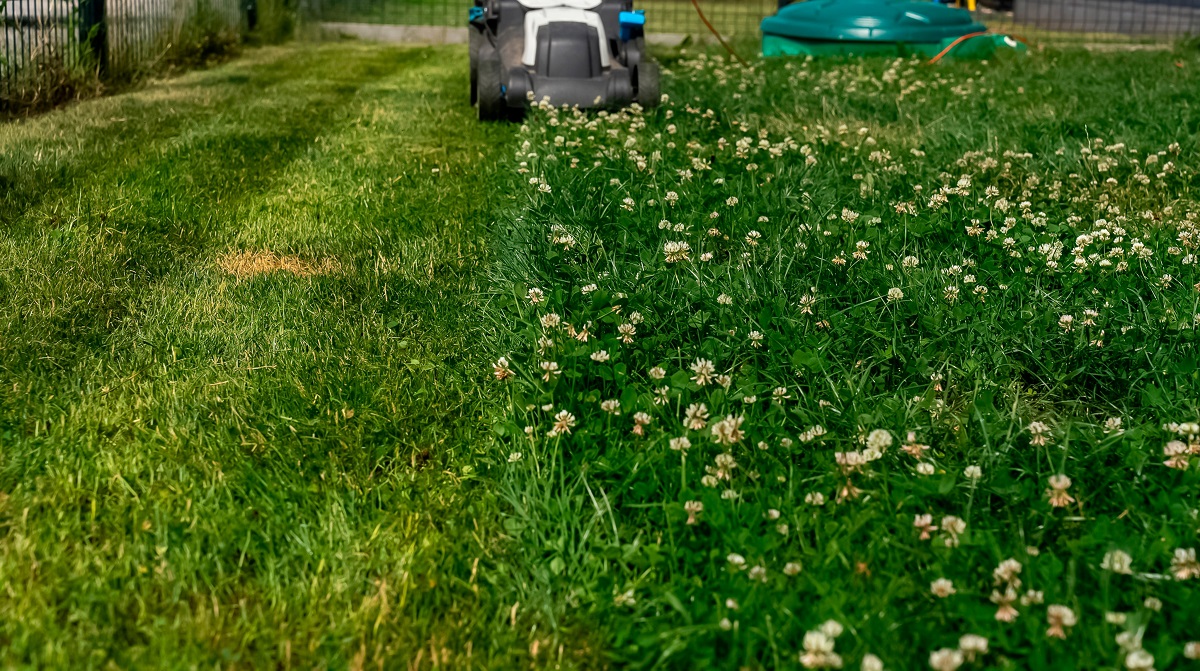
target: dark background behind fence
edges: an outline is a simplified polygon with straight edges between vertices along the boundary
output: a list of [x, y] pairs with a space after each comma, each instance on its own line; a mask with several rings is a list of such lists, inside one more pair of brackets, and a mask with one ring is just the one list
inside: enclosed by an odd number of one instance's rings
[[[202, 51], [225, 39], [234, 41], [254, 30], [263, 17], [263, 2], [271, 2], [275, 19], [271, 29], [278, 35], [290, 34], [297, 8], [306, 20], [324, 23], [360, 23], [417, 26], [464, 26], [469, 0], [6, 0], [0, 2], [0, 110], [63, 96], [54, 86], [71, 88], [71, 82], [117, 80], [145, 71], [190, 47]], [[981, 0], [976, 16], [994, 30], [1012, 31], [1032, 39], [1059, 42], [1161, 41], [1200, 33], [1200, 0]], [[726, 36], [755, 37], [761, 19], [777, 10], [777, 0], [699, 0], [712, 23]], [[635, 0], [637, 6], [648, 11], [648, 32], [700, 35], [706, 33], [689, 0]], [[287, 3], [303, 1], [301, 8]]]

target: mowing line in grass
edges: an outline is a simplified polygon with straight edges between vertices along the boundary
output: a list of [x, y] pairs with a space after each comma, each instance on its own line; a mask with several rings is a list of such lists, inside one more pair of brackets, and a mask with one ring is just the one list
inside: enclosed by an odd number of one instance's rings
[[475, 124], [458, 94], [466, 88], [465, 55], [456, 50], [304, 45], [252, 51], [246, 59], [0, 128], [0, 257], [0, 365], [6, 385], [0, 392], [0, 649], [5, 664], [65, 668], [297, 667], [424, 663], [503, 666], [507, 629], [493, 629], [488, 582], [499, 544], [491, 495], [475, 484], [486, 402], [478, 383], [485, 323], [479, 319], [480, 268], [489, 262], [490, 166], [511, 131]]

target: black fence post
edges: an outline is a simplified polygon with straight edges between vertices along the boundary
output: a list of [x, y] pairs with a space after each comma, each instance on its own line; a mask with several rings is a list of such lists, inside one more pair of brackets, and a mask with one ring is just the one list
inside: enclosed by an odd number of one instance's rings
[[106, 0], [81, 0], [79, 7], [80, 19], [79, 40], [91, 54], [100, 73], [105, 74], [108, 69], [108, 40], [106, 20]]
[[257, 0], [243, 0], [243, 9], [245, 17], [247, 32], [254, 32], [258, 23], [258, 4]]

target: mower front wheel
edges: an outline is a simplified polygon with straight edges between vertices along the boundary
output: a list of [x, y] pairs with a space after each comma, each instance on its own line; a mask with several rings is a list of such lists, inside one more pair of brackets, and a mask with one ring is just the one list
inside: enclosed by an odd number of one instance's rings
[[508, 111], [505, 102], [503, 86], [501, 79], [501, 65], [498, 55], [492, 50], [482, 49], [478, 63], [477, 96], [478, 118], [482, 121], [495, 121], [507, 118]]
[[636, 77], [635, 81], [636, 93], [636, 101], [644, 108], [656, 107], [660, 103], [661, 91], [660, 71], [657, 63], [650, 60], [643, 60], [635, 68]]
[[512, 68], [509, 72], [507, 88], [505, 95], [507, 107], [507, 120], [517, 123], [521, 122], [525, 117], [527, 100], [532, 99], [532, 81], [528, 72], [522, 68]]

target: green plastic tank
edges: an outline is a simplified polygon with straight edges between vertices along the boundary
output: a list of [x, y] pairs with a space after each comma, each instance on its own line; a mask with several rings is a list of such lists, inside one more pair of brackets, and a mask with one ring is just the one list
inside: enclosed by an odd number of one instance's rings
[[[986, 26], [975, 21], [969, 11], [934, 3], [910, 0], [808, 0], [787, 5], [761, 23], [763, 56], [797, 55], [808, 56], [850, 55], [917, 55], [933, 58], [962, 36], [986, 31]], [[999, 49], [1025, 49], [1023, 45], [1004, 35], [989, 34], [961, 41], [946, 56], [986, 58]]]

